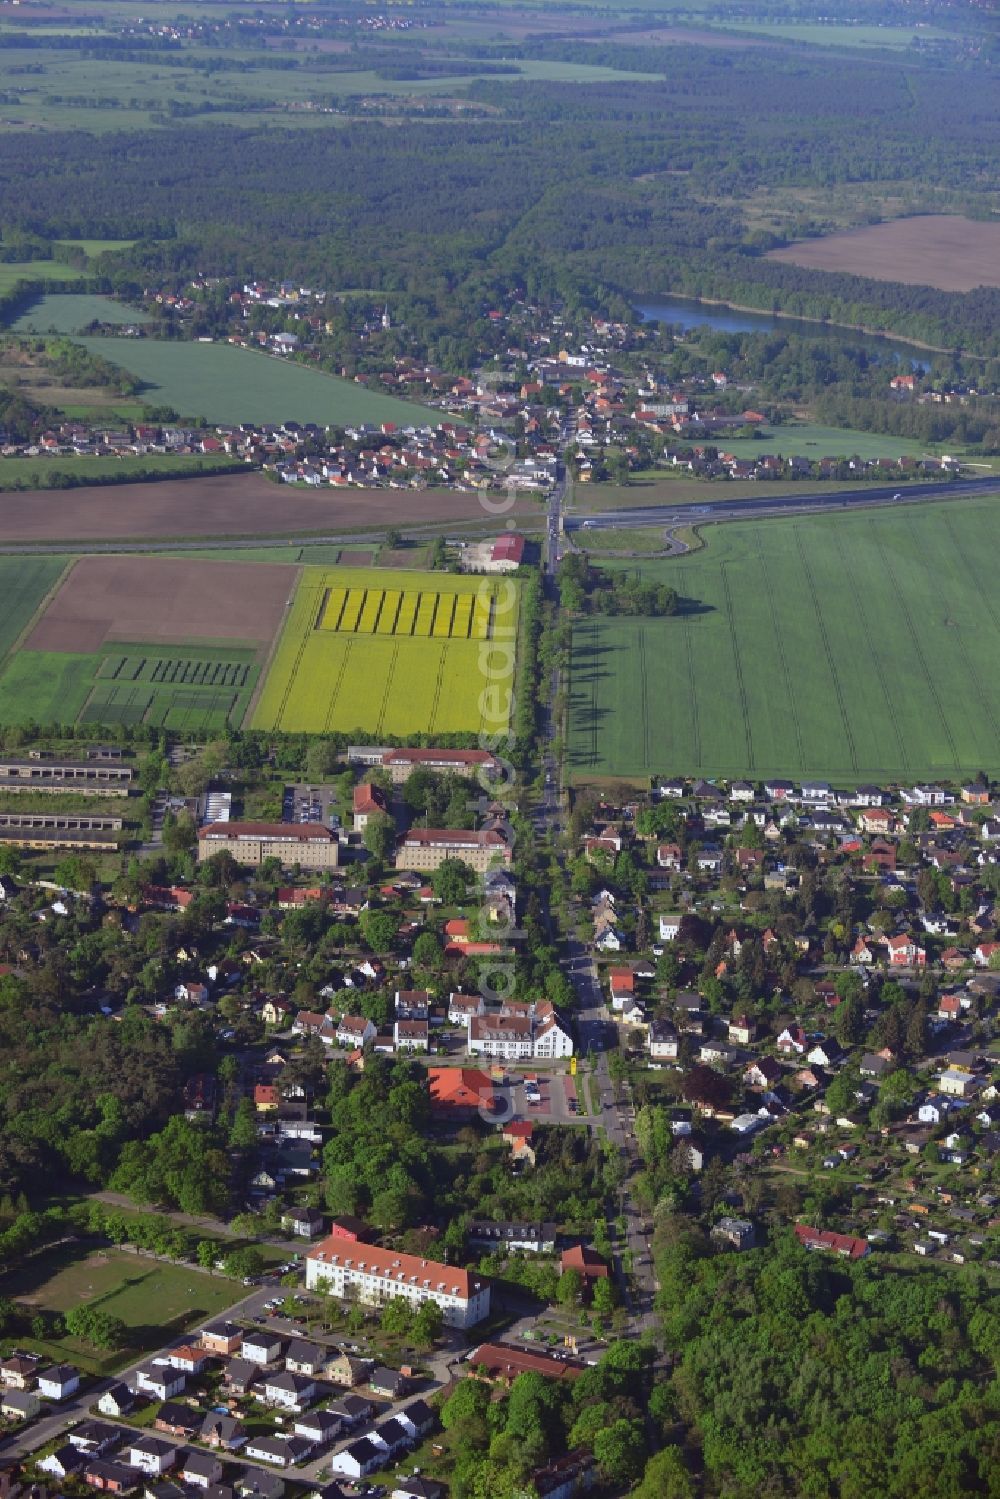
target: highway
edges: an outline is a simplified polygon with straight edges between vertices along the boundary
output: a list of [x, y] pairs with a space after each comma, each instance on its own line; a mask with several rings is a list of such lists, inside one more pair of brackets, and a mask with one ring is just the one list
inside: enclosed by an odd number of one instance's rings
[[564, 526], [567, 532], [591, 529], [622, 529], [775, 517], [783, 515], [919, 503], [942, 498], [955, 498], [1000, 492], [999, 475], [986, 478], [945, 480], [908, 486], [901, 490], [896, 486], [826, 489], [765, 498], [715, 499], [700, 503], [624, 508], [613, 512], [565, 515]]

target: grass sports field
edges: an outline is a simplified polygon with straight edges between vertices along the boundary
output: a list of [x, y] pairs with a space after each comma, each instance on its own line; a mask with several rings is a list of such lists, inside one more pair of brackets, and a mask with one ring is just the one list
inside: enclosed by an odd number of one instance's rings
[[442, 414], [395, 398], [366, 390], [363, 386], [278, 357], [224, 343], [104, 338], [82, 338], [85, 348], [136, 374], [145, 384], [144, 398], [156, 405], [167, 404], [186, 417], [203, 417], [210, 422], [277, 421], [288, 419], [338, 425], [369, 422], [423, 423], [440, 421]]
[[846, 782], [1000, 771], [1000, 584], [992, 560], [1000, 543], [1000, 503], [979, 498], [896, 510], [726, 525], [705, 531], [706, 548], [690, 557], [642, 564], [643, 574], [674, 585], [683, 599], [681, 615], [666, 620], [588, 617], [574, 629], [567, 761], [572, 778], [671, 773], [818, 776]]
[[[333, 729], [391, 733], [478, 731], [483, 724], [479, 697], [491, 683], [484, 671], [504, 672], [508, 652], [511, 668], [517, 621], [517, 587], [508, 580], [467, 578], [435, 573], [306, 567], [253, 718], [253, 727], [298, 732], [326, 732]], [[497, 649], [485, 671], [480, 656], [491, 640]], [[505, 675], [499, 684], [510, 688], [513, 682]]]
[[57, 1361], [69, 1361], [89, 1372], [102, 1373], [127, 1362], [139, 1352], [158, 1347], [171, 1335], [232, 1305], [241, 1292], [231, 1279], [211, 1276], [192, 1268], [152, 1262], [145, 1258], [114, 1250], [81, 1255], [79, 1245], [67, 1245], [39, 1256], [0, 1280], [0, 1294], [32, 1307], [63, 1313], [84, 1302], [122, 1320], [130, 1331], [128, 1348], [106, 1355], [69, 1336], [56, 1343], [29, 1339], [25, 1343]]

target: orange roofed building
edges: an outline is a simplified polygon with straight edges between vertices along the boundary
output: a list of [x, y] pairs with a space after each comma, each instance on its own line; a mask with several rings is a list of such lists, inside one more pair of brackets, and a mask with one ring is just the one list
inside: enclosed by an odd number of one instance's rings
[[365, 1304], [379, 1306], [391, 1299], [400, 1297], [417, 1306], [431, 1300], [440, 1307], [445, 1324], [466, 1328], [484, 1319], [490, 1311], [490, 1284], [486, 1279], [468, 1271], [418, 1256], [366, 1244], [351, 1243], [332, 1235], [308, 1251], [306, 1263], [306, 1285], [309, 1290], [323, 1289], [340, 1298], [350, 1295]]
[[431, 1110], [441, 1115], [457, 1117], [465, 1117], [479, 1111], [482, 1106], [491, 1111], [495, 1103], [493, 1081], [487, 1073], [473, 1068], [445, 1067], [432, 1067], [427, 1070]]

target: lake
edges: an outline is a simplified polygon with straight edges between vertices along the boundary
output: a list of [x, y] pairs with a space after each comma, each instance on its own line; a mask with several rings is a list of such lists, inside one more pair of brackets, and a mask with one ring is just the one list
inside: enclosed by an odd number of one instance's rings
[[702, 303], [692, 298], [667, 296], [638, 303], [635, 309], [646, 319], [669, 323], [685, 330], [706, 326], [714, 330], [727, 333], [760, 332], [800, 336], [815, 339], [829, 338], [867, 348], [874, 355], [911, 363], [916, 368], [923, 368], [911, 346], [880, 335], [862, 333], [844, 327], [777, 315], [773, 313], [740, 311], [724, 305]]

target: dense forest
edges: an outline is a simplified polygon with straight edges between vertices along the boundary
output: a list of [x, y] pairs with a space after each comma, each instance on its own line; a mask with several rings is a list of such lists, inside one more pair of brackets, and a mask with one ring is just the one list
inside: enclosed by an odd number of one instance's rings
[[[887, 327], [928, 342], [1000, 353], [1000, 290], [960, 294], [798, 268], [762, 258], [777, 238], [753, 228], [732, 205], [760, 189], [856, 187], [859, 211], [898, 184], [909, 194], [921, 183], [948, 191], [951, 207], [986, 213], [991, 183], [983, 163], [996, 153], [1000, 124], [990, 70], [909, 59], [886, 66], [863, 55], [830, 59], [801, 52], [771, 52], [765, 69], [750, 51], [534, 42], [531, 57], [605, 63], [663, 73], [663, 82], [572, 84], [483, 78], [468, 87], [468, 98], [493, 114], [452, 129], [411, 118], [403, 130], [356, 118], [316, 131], [172, 125], [142, 133], [48, 133], [43, 158], [30, 135], [8, 134], [0, 168], [0, 221], [9, 235], [134, 237], [143, 243], [101, 262], [112, 284], [135, 288], [151, 276], [238, 273], [295, 277], [332, 287], [364, 286], [421, 297], [460, 351], [470, 318], [516, 287], [531, 297], [622, 310], [622, 298], [641, 292], [683, 291], [816, 317]], [[386, 47], [375, 59], [390, 72], [405, 68], [403, 56]], [[820, 233], [824, 222], [805, 213], [795, 232]]]

